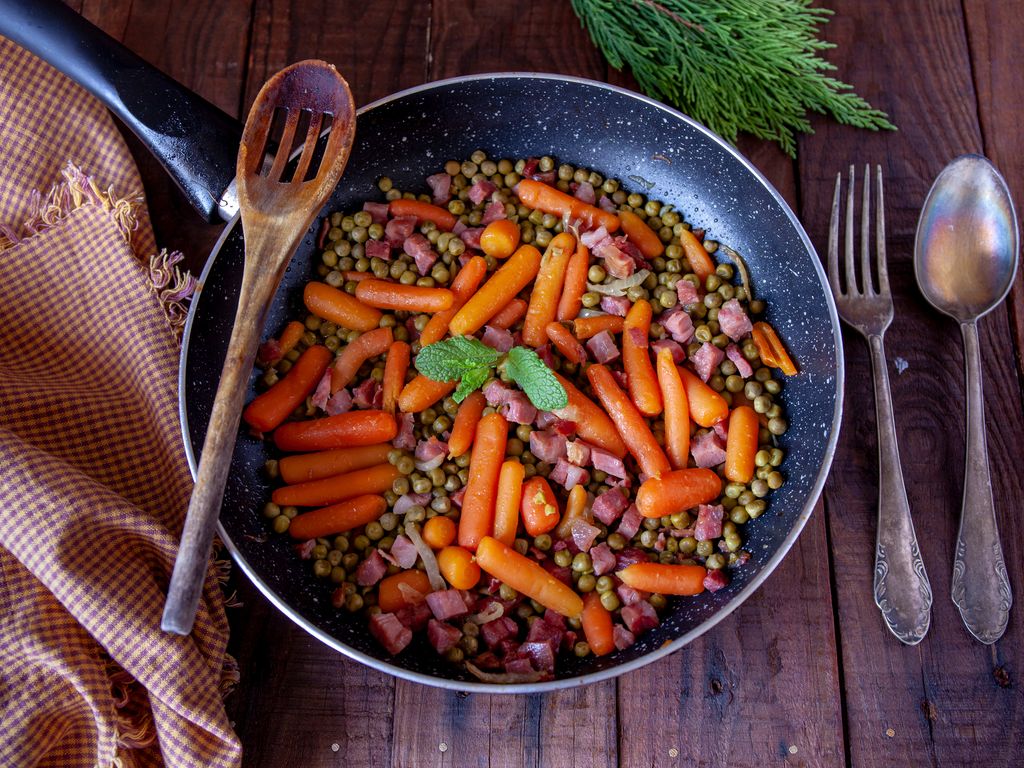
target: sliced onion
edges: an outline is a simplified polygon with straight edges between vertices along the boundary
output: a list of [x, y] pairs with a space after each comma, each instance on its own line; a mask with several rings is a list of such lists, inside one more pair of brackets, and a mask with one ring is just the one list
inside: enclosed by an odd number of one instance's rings
[[424, 564], [432, 589], [436, 591], [447, 589], [446, 584], [441, 575], [436, 557], [433, 552], [423, 539], [416, 523], [406, 522], [404, 528], [405, 535], [411, 540]]
[[403, 599], [406, 603], [410, 605], [422, 602], [424, 595], [410, 585], [399, 581], [397, 588]]
[[502, 617], [504, 614], [504, 607], [499, 601], [492, 601], [485, 610], [470, 617], [471, 621], [479, 625], [484, 624]]
[[754, 297], [752, 291], [752, 287], [747, 266], [741, 255], [733, 249], [719, 243], [719, 250], [723, 251], [736, 267], [740, 275], [741, 281], [747, 296], [747, 301], [753, 301]]
[[415, 467], [418, 471], [427, 472], [439, 467], [444, 462], [445, 456], [443, 452], [430, 459], [421, 461], [418, 460], [414, 462]]
[[578, 317], [583, 318], [589, 318], [609, 315], [608, 313], [598, 309], [584, 307], [578, 312]]
[[483, 682], [504, 684], [527, 683], [533, 683], [544, 679], [545, 673], [538, 671], [527, 673], [492, 673], [482, 670], [471, 662], [466, 661], [465, 666], [475, 677]]
[[624, 296], [629, 288], [639, 286], [651, 273], [649, 270], [643, 269], [628, 277], [614, 280], [609, 283], [595, 284], [588, 282], [587, 287], [588, 291], [596, 292], [602, 294], [610, 296]]

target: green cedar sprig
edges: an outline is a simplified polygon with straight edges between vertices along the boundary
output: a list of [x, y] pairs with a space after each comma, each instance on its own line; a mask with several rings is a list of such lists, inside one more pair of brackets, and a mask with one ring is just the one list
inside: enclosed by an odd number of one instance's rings
[[571, 0], [572, 8], [613, 69], [629, 68], [643, 90], [652, 97], [674, 105], [734, 144], [741, 129], [763, 139], [777, 141], [788, 155], [796, 157], [795, 131], [811, 132], [808, 110], [829, 115], [841, 123], [874, 130], [895, 128], [883, 113], [852, 92], [852, 86], [824, 74], [836, 68], [818, 54], [836, 46], [816, 36], [833, 11], [809, 5], [812, 0]]

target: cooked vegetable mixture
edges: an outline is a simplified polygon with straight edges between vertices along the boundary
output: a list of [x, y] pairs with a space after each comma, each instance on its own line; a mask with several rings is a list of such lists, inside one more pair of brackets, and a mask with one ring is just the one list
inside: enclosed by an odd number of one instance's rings
[[773, 368], [791, 376], [797, 369], [772, 327], [756, 318], [763, 313], [740, 256], [689, 225], [673, 207], [622, 188], [619, 181], [548, 158], [495, 161], [480, 150], [425, 180], [430, 192], [397, 189], [387, 177], [378, 181], [385, 202], [366, 202], [358, 212], [330, 214], [321, 233], [320, 279], [305, 286], [306, 319], [290, 323], [260, 348], [261, 392], [244, 411], [248, 427], [272, 440], [282, 456], [266, 465], [277, 486], [264, 511], [274, 532], [295, 538], [297, 552], [333, 590], [333, 606], [359, 616], [388, 653], [400, 654], [422, 630], [437, 653], [487, 682], [525, 682], [553, 678], [559, 654], [605, 655], [630, 646], [638, 635], [656, 626], [672, 595], [684, 599], [723, 588], [750, 556], [743, 548], [743, 526], [765, 513], [767, 496], [784, 483], [783, 453], [774, 440], [788, 429]]

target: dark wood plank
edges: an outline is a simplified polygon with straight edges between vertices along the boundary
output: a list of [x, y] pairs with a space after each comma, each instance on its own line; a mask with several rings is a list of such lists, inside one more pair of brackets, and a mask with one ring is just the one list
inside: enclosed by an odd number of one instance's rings
[[[888, 636], [871, 596], [877, 478], [874, 420], [863, 415], [873, 408], [866, 346], [860, 338], [847, 333], [847, 395], [844, 433], [827, 492], [840, 626], [851, 763], [862, 766], [905, 764], [966, 765], [983, 758], [991, 765], [1009, 765], [1015, 759], [991, 746], [1004, 742], [1006, 725], [1020, 720], [1021, 693], [998, 685], [993, 676], [993, 650], [970, 640], [949, 597], [951, 561], [960, 505], [964, 445], [962, 351], [957, 327], [928, 308], [915, 287], [911, 259], [918, 210], [935, 175], [955, 154], [982, 149], [961, 5], [952, 1], [908, 8], [883, 2], [839, 2], [825, 35], [840, 45], [830, 56], [863, 96], [890, 113], [900, 127], [900, 133], [870, 134], [819, 120], [815, 122], [816, 136], [801, 142], [800, 179], [803, 217], [819, 248], [824, 249], [833, 176], [848, 163], [881, 162], [885, 173], [890, 273], [896, 305], [896, 319], [886, 339], [890, 362], [901, 356], [909, 365], [902, 375], [890, 368], [908, 494], [935, 597], [931, 632], [918, 648], [904, 648]], [[1015, 497], [1016, 468], [1022, 460], [1020, 390], [1013, 363], [1006, 353], [1012, 344], [1004, 309], [984, 322], [983, 341], [988, 392], [1013, 392], [989, 412], [996, 506], [1011, 558], [1020, 535], [1010, 504]], [[1013, 628], [995, 650], [996, 659], [1013, 658]], [[1011, 581], [1019, 583], [1020, 563], [1011, 561]], [[914, 77], [892, 76], [900, 72], [914, 72]]]

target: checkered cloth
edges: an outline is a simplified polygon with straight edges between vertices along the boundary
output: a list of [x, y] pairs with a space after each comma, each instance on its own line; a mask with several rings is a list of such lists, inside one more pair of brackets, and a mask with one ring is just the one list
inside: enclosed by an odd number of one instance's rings
[[241, 762], [240, 745], [226, 717], [222, 698], [235, 673], [226, 649], [228, 630], [216, 567], [211, 566], [193, 635], [185, 639], [160, 632], [160, 617], [192, 483], [178, 426], [176, 382], [181, 301], [192, 285], [166, 254], [148, 258], [155, 250], [133, 161], [109, 115], [93, 98], [39, 60], [0, 37], [0, 723], [0, 766], [235, 766]]

